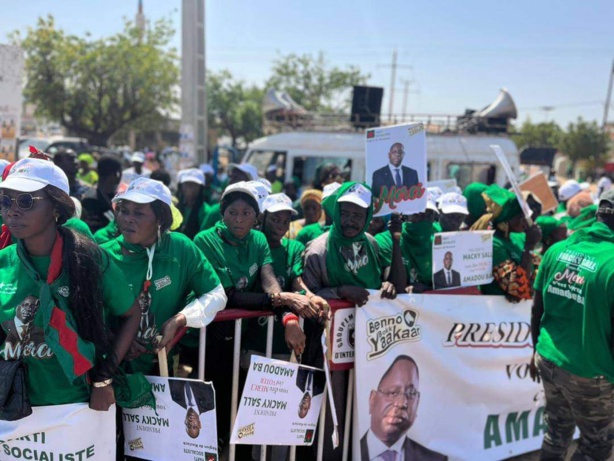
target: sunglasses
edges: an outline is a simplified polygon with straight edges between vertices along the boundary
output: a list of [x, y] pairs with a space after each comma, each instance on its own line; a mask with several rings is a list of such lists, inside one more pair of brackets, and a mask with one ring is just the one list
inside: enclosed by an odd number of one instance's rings
[[0, 194], [0, 210], [3, 212], [7, 212], [11, 208], [13, 200], [19, 209], [25, 211], [29, 210], [33, 207], [34, 201], [39, 200], [43, 200], [47, 197], [35, 197], [29, 193], [22, 193], [13, 198], [4, 194]]

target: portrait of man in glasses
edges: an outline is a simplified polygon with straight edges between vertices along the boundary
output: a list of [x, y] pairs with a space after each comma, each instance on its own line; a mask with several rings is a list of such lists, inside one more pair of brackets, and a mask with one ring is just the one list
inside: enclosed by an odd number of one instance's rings
[[420, 399], [418, 367], [414, 359], [406, 355], [398, 355], [382, 376], [376, 389], [372, 390], [369, 397], [369, 411], [371, 418], [370, 428], [361, 439], [361, 461], [409, 461], [413, 460], [426, 461], [439, 461], [448, 460], [446, 456], [429, 449], [410, 439], [407, 435], [416, 418]]

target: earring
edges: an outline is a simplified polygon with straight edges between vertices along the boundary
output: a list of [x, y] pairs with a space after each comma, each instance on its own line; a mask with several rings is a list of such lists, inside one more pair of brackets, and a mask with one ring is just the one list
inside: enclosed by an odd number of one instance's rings
[[161, 227], [162, 226], [158, 225], [157, 234], [158, 240], [161, 240]]

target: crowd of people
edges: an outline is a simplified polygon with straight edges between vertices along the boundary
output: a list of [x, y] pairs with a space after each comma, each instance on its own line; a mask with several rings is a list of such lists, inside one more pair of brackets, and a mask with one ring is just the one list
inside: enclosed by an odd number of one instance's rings
[[[197, 329], [208, 326], [205, 377], [215, 386], [220, 449], [228, 443], [229, 432], [234, 324], [212, 321], [222, 309], [268, 310], [275, 313], [273, 357], [288, 360], [293, 353], [304, 365], [323, 366], [320, 337], [329, 314], [328, 299], [341, 299], [363, 307], [374, 289], [383, 298], [395, 298], [398, 293], [419, 293], [461, 285], [450, 253], [444, 260], [444, 268], [433, 277], [432, 246], [435, 233], [493, 229], [493, 282], [479, 287], [484, 294], [505, 296], [512, 303], [534, 298], [532, 329], [535, 352], [531, 365], [533, 375], [544, 380], [548, 428], [542, 451], [560, 460], [577, 424], [582, 433], [578, 450], [590, 459], [605, 459], [612, 446], [611, 420], [614, 371], [612, 337], [614, 190], [606, 177], [591, 190], [571, 179], [555, 189], [560, 203], [558, 210], [543, 215], [540, 199], [531, 193], [524, 196], [534, 215], [527, 220], [515, 194], [498, 185], [476, 183], [444, 193], [438, 187], [428, 187], [426, 211], [407, 216], [373, 217], [373, 195], [369, 185], [345, 180], [336, 165], [321, 165], [311, 186], [283, 183], [272, 167], [261, 173], [251, 164], [230, 164], [226, 181], [220, 182], [210, 164], [179, 171], [175, 179], [150, 158], [153, 170], [146, 167], [146, 155], [136, 152], [128, 169], [116, 156], [59, 151], [52, 156], [39, 152], [12, 164], [0, 164], [0, 206], [3, 226], [0, 236], [2, 359], [22, 359], [28, 366], [28, 393], [33, 406], [88, 402], [92, 409], [105, 411], [115, 402], [128, 406], [140, 397], [130, 379], [161, 372], [156, 353], [170, 345], [184, 326], [190, 330], [168, 354], [172, 371], [180, 364], [196, 377], [198, 366]], [[243, 330], [241, 364], [245, 368], [252, 354], [265, 354], [266, 318], [253, 318]], [[347, 372], [332, 372], [333, 388], [339, 403], [345, 400]], [[339, 459], [342, 453], [325, 437], [325, 459]], [[68, 350], [59, 338], [68, 330], [77, 337], [77, 347]], [[577, 296], [566, 297], [565, 287], [552, 291], [562, 279], [577, 286]], [[344, 405], [337, 405], [338, 419], [343, 430]], [[298, 458], [313, 459], [309, 448]], [[332, 431], [331, 420], [323, 430]]]

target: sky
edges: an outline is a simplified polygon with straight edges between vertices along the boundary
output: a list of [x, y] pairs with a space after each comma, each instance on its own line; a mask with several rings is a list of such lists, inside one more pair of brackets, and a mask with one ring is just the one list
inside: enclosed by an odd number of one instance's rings
[[[269, 0], [206, 0], [206, 66], [212, 70], [229, 69], [235, 77], [262, 85], [267, 80], [274, 60], [281, 55], [292, 53], [317, 55], [321, 51], [330, 65], [341, 67], [355, 65], [370, 76], [368, 84], [384, 87], [383, 112], [388, 112], [393, 49], [399, 53], [393, 112], [402, 113], [404, 81], [410, 81], [407, 105], [408, 113], [461, 115], [467, 108], [480, 109], [492, 103], [502, 87], [507, 88], [518, 108], [518, 123], [530, 117], [533, 122], [554, 121], [564, 126], [580, 117], [602, 123], [609, 78], [614, 58], [614, 36], [612, 32], [613, 0], [589, 0], [582, 2], [543, 0], [488, 1], [480, 0], [436, 0], [431, 2], [346, 0], [289, 0], [285, 2]], [[38, 16], [53, 14], [58, 26], [77, 35], [89, 32], [96, 39], [122, 30], [122, 18], [134, 18], [139, 0], [0, 0], [4, 27], [0, 34], [0, 43], [6, 42], [8, 31], [35, 26]], [[177, 30], [173, 45], [180, 51], [181, 0], [142, 0], [147, 20], [170, 17]], [[614, 109], [609, 110], [609, 120], [614, 121]]]

